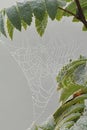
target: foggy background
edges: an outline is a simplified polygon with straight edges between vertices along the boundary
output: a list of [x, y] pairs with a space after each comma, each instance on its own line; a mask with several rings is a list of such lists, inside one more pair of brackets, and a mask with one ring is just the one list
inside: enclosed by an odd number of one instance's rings
[[[81, 23], [77, 24], [71, 22], [71, 19], [65, 18], [60, 22], [56, 21], [56, 20], [52, 22], [49, 18], [49, 20], [47, 28], [43, 37], [41, 38], [37, 33], [35, 29], [34, 20], [31, 26], [26, 30], [28, 31], [22, 31], [21, 33], [17, 31], [15, 31], [14, 36], [14, 40], [10, 42], [10, 39], [7, 39], [2, 36], [0, 42], [0, 129], [3, 130], [26, 130], [35, 120], [37, 123], [41, 123], [46, 120], [46, 118], [54, 112], [58, 106], [58, 102], [59, 96], [58, 92], [56, 92], [57, 83], [56, 82], [56, 77], [60, 69], [64, 64], [68, 63], [69, 59], [74, 59], [78, 58], [80, 54], [86, 56], [87, 56], [87, 32], [82, 32], [82, 25]], [[0, 9], [11, 6], [11, 5], [15, 4], [15, 0], [1, 0], [0, 3]]]

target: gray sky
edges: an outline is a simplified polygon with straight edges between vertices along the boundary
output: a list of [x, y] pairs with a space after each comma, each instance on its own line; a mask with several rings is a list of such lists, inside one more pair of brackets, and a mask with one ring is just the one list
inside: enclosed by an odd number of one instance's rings
[[[60, 22], [54, 21], [54, 22], [49, 19], [49, 22], [46, 30], [44, 35], [41, 39], [35, 30], [34, 21], [33, 22], [31, 27], [29, 27], [27, 31], [22, 31], [21, 33], [17, 31], [15, 31], [14, 36], [14, 41], [9, 41], [11, 40], [4, 38], [2, 35], [1, 40], [4, 42], [0, 44], [0, 100], [0, 129], [3, 130], [24, 130], [29, 127], [32, 122], [38, 118], [37, 122], [41, 122], [45, 120], [50, 114], [54, 112], [54, 111], [58, 105], [58, 103], [57, 99], [59, 95], [57, 94], [56, 89], [57, 84], [55, 79], [59, 70], [63, 65], [63, 64], [67, 63], [69, 59], [73, 59], [77, 58], [81, 54], [85, 56], [87, 56], [87, 32], [83, 32], [81, 29], [82, 24], [76, 24], [71, 22], [71, 19], [65, 18]], [[40, 87], [45, 89], [48, 90], [48, 97], [47, 105], [46, 105], [45, 109], [41, 106], [40, 102], [36, 102], [35, 102], [34, 106], [35, 110], [35, 115], [33, 118], [33, 109], [32, 96], [33, 94], [34, 102], [36, 98], [37, 99], [41, 102], [41, 96], [39, 92], [40, 91]], [[16, 3], [15, 2], [14, 0], [1, 0], [0, 4], [0, 8], [7, 7]], [[31, 93], [31, 91], [34, 92], [32, 89], [33, 88], [35, 89], [35, 93]], [[49, 90], [51, 90], [52, 87], [52, 92], [50, 91]], [[37, 103], [39, 104], [37, 107]], [[41, 94], [44, 95], [44, 93]]]

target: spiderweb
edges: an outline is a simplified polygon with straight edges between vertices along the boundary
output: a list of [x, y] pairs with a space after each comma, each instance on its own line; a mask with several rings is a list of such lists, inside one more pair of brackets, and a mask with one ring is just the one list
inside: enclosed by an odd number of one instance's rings
[[[56, 83], [56, 77], [58, 73], [58, 72], [63, 65], [69, 61], [69, 59], [74, 59], [78, 57], [79, 57], [80, 54], [86, 55], [85, 43], [84, 41], [84, 45], [82, 42], [83, 40], [82, 38], [78, 40], [74, 40], [75, 36], [73, 33], [73, 37], [69, 37], [72, 33], [76, 31], [76, 29], [73, 31], [71, 33], [67, 38], [67, 36], [66, 32], [62, 33], [62, 31], [58, 32], [58, 27], [60, 30], [60, 22], [59, 24], [56, 22], [52, 23], [50, 22], [46, 32], [42, 39], [36, 33], [34, 29], [33, 24], [25, 33], [24, 31], [21, 33], [16, 32], [13, 41], [11, 41], [2, 37], [1, 40], [2, 40], [4, 45], [8, 48], [11, 55], [15, 60], [20, 67], [24, 74], [27, 80], [30, 87], [32, 93], [33, 107], [33, 113], [34, 121], [38, 120], [39, 122], [46, 119], [45, 118], [51, 113], [54, 112], [54, 111], [58, 105], [58, 103], [57, 98], [53, 98], [57, 100], [52, 102], [54, 102], [50, 108], [50, 105], [49, 105], [53, 95], [56, 96], [56, 94], [55, 93], [57, 84]], [[62, 25], [64, 24], [65, 29], [67, 29], [67, 22], [63, 21]], [[54, 31], [50, 33], [51, 30], [53, 30]], [[53, 104], [55, 106], [52, 108]], [[43, 116], [44, 114], [44, 118]]]

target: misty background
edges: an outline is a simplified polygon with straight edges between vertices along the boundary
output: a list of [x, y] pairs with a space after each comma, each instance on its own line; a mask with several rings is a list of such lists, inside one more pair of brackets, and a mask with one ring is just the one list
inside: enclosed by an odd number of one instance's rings
[[[80, 23], [76, 24], [71, 22], [71, 18], [64, 18], [61, 22], [49, 20], [44, 36], [41, 38], [37, 33], [35, 29], [34, 19], [32, 25], [25, 32], [24, 29], [21, 33], [15, 30], [13, 42], [9, 39], [7, 39], [3, 36], [1, 36], [0, 41], [0, 129], [3, 130], [26, 130], [35, 120], [37, 123], [41, 123], [46, 120], [48, 116], [52, 114], [56, 109], [57, 108], [59, 103], [58, 104], [59, 95], [55, 88], [57, 88], [56, 77], [60, 69], [64, 64], [68, 63], [69, 59], [74, 59], [78, 58], [80, 54], [86, 56], [87, 56], [87, 32], [82, 32], [82, 24]], [[0, 3], [0, 9], [1, 9], [5, 7], [7, 8], [16, 3], [16, 1], [12, 0], [1, 0]]]

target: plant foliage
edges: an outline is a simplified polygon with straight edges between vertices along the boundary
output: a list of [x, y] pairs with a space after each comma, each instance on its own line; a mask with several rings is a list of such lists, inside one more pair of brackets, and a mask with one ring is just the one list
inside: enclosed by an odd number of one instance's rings
[[86, 71], [86, 65], [87, 59], [81, 57], [81, 58], [75, 61], [70, 62], [70, 63], [62, 68], [57, 77], [58, 85], [58, 90], [61, 89], [61, 93], [60, 100], [62, 103], [62, 104], [54, 114], [54, 116], [53, 114], [56, 124], [55, 130], [60, 130], [60, 128], [64, 128], [62, 127], [68, 128], [72, 127], [77, 120], [81, 117], [84, 111], [85, 107], [85, 99], [87, 99], [87, 79], [86, 79], [87, 77], [85, 69]]
[[[50, 17], [52, 21], [53, 20], [57, 19], [56, 20], [60, 21], [64, 16], [68, 17], [73, 16], [73, 22], [82, 22], [83, 24], [82, 30], [87, 31], [87, 0], [28, 0], [30, 1], [18, 2], [17, 3], [17, 4], [6, 9], [1, 10], [0, 13], [0, 31], [6, 38], [8, 34], [10, 38], [13, 39], [14, 28], [20, 31], [21, 31], [23, 27], [26, 31], [28, 25], [29, 27], [32, 23], [32, 19], [34, 16], [36, 29], [40, 36], [42, 36], [43, 35], [47, 25], [48, 21], [48, 17]], [[86, 65], [87, 59], [83, 58], [85, 57], [80, 56], [79, 60], [73, 61], [70, 60], [70, 63], [62, 68], [57, 77], [58, 86], [58, 90], [61, 90], [61, 94], [60, 99], [61, 105], [53, 115], [54, 123], [53, 125], [48, 122], [46, 126], [37, 126], [37, 125], [32, 129], [35, 130], [41, 129], [44, 130], [60, 130], [64, 128], [69, 129], [72, 127], [83, 114], [85, 109], [85, 99], [87, 99], [87, 76], [85, 72]]]
[[33, 16], [35, 20], [35, 23], [36, 29], [40, 36], [42, 36], [43, 35], [47, 25], [48, 19], [47, 21], [48, 16], [52, 19], [50, 20], [55, 20], [55, 19], [59, 21], [65, 16], [69, 17], [72, 16], [73, 16], [73, 22], [82, 22], [83, 24], [82, 30], [83, 29], [85, 32], [87, 29], [87, 21], [86, 23], [87, 17], [87, 0], [26, 0], [28, 1], [21, 2], [17, 2], [16, 5], [10, 7], [6, 9], [2, 9], [0, 12], [0, 32], [5, 36], [7, 36], [6, 32], [8, 32], [9, 35], [12, 40], [13, 36], [13, 33], [15, 28], [20, 31], [22, 30], [22, 26], [25, 29], [27, 29], [27, 26], [30, 26], [32, 21]]
[[35, 125], [34, 128], [29, 129], [32, 130], [40, 130], [38, 129], [45, 130], [71, 130], [76, 122], [81, 118], [84, 113], [86, 107], [85, 102], [85, 101], [87, 98], [87, 75], [86, 71], [87, 67], [86, 65], [87, 59], [83, 58], [85, 57], [80, 57], [79, 59], [74, 61], [70, 61], [70, 63], [64, 66], [60, 71], [57, 77], [58, 87], [58, 91], [61, 90], [61, 94], [60, 98], [61, 104], [56, 111], [52, 116], [53, 116], [53, 121], [48, 121], [42, 125], [40, 126]]

